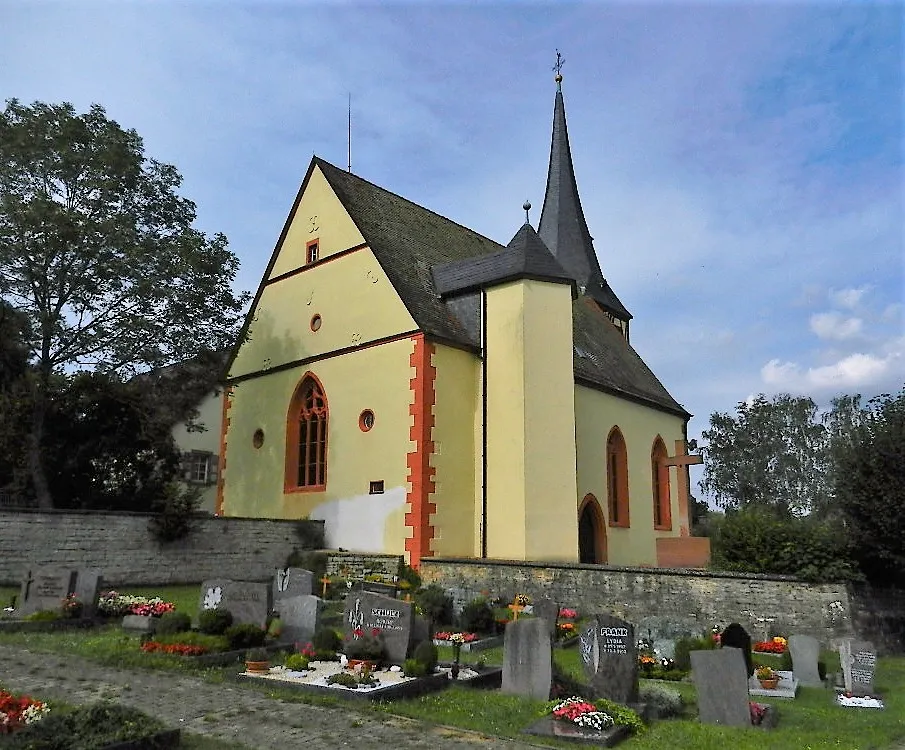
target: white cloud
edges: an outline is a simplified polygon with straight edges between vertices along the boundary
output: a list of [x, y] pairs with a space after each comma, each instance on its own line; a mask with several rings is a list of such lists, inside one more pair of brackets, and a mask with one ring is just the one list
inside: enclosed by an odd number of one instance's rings
[[858, 336], [862, 331], [862, 319], [855, 317], [847, 318], [837, 311], [813, 314], [810, 319], [810, 328], [820, 339], [845, 340]]
[[860, 302], [863, 297], [870, 287], [866, 285], [858, 288], [850, 288], [838, 290], [830, 290], [829, 295], [830, 300], [839, 307], [850, 309], [854, 309]]

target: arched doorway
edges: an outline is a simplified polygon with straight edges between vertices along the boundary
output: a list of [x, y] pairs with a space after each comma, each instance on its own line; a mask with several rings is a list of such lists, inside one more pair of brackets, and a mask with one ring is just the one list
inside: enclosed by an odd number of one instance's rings
[[605, 521], [597, 499], [593, 494], [589, 494], [584, 497], [579, 512], [579, 527], [578, 531], [579, 551], [579, 562], [589, 564], [602, 564], [607, 562], [607, 550], [606, 527]]

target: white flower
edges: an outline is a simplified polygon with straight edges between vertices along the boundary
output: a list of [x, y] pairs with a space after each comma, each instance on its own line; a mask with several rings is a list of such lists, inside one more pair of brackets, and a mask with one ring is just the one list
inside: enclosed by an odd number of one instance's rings
[[39, 721], [50, 711], [49, 707], [44, 703], [37, 702], [30, 705], [22, 711], [22, 716], [24, 723], [29, 724]]
[[204, 596], [203, 605], [203, 609], [216, 609], [222, 599], [222, 588], [218, 586], [213, 588], [209, 588]]

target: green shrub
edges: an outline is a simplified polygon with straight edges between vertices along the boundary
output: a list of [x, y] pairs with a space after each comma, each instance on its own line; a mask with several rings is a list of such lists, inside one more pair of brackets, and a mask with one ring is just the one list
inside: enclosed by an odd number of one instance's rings
[[335, 653], [341, 650], [343, 645], [341, 636], [332, 628], [328, 627], [321, 627], [316, 630], [312, 638], [312, 645], [317, 653], [326, 652]]
[[163, 644], [177, 644], [199, 646], [203, 646], [210, 652], [224, 652], [230, 649], [229, 643], [226, 637], [222, 635], [213, 635], [192, 631], [184, 631], [180, 632], [167, 634], [154, 634], [151, 639]]
[[598, 710], [602, 711], [608, 714], [613, 718], [615, 725], [629, 727], [634, 734], [639, 735], [644, 733], [647, 728], [638, 714], [630, 708], [621, 704], [605, 699], [599, 699], [594, 702]]
[[417, 591], [414, 596], [416, 603], [428, 620], [434, 625], [442, 623], [451, 623], [453, 619], [453, 601], [443, 588], [436, 584], [432, 584]]
[[310, 662], [309, 658], [303, 654], [299, 653], [292, 653], [285, 660], [284, 665], [286, 669], [294, 671], [300, 671], [308, 669]]
[[432, 673], [436, 667], [439, 656], [437, 647], [430, 641], [426, 640], [418, 644], [413, 653], [413, 658], [425, 667], [426, 673]]
[[195, 516], [201, 500], [201, 487], [188, 487], [177, 482], [170, 482], [165, 486], [163, 495], [152, 503], [151, 509], [154, 514], [149, 520], [148, 527], [152, 537], [162, 544], [182, 539], [190, 535], [196, 525]]
[[260, 646], [248, 649], [245, 653], [244, 658], [245, 662], [269, 662], [270, 655], [266, 648]]
[[208, 609], [202, 611], [199, 616], [199, 623], [198, 628], [201, 633], [212, 635], [223, 635], [226, 631], [233, 623], [233, 615], [229, 610], [223, 609]]
[[683, 708], [683, 700], [679, 691], [669, 687], [652, 684], [642, 684], [639, 689], [639, 701], [649, 706], [654, 712], [656, 717], [660, 719], [681, 715]]
[[778, 669], [784, 671], [793, 671], [793, 664], [791, 655], [790, 651], [787, 647], [786, 649], [782, 654], [780, 659], [780, 663]]
[[676, 641], [674, 659], [676, 668], [688, 673], [691, 669], [690, 652], [696, 650], [713, 650], [716, 646], [715, 641], [711, 638], [682, 637]]
[[188, 614], [176, 611], [164, 613], [160, 618], [155, 633], [157, 635], [165, 635], [184, 632], [191, 630], [191, 619]]
[[351, 674], [347, 672], [339, 672], [327, 677], [326, 684], [338, 684], [347, 687], [353, 688], [357, 686], [358, 682], [356, 678]]
[[252, 624], [237, 624], [229, 627], [224, 634], [229, 642], [230, 650], [243, 650], [263, 645], [266, 634], [261, 628]]
[[52, 610], [39, 610], [25, 617], [23, 620], [37, 622], [47, 622], [62, 619], [62, 614], [60, 611]]
[[495, 628], [495, 621], [493, 609], [485, 598], [477, 598], [464, 606], [460, 615], [461, 628], [466, 631], [478, 633], [492, 633]]
[[410, 590], [416, 590], [421, 588], [422, 580], [418, 571], [405, 563], [402, 564], [399, 570], [399, 579], [400, 583], [404, 583], [408, 585], [401, 588], [406, 588]]
[[428, 671], [426, 665], [418, 660], [417, 658], [407, 658], [403, 664], [403, 672], [406, 677], [414, 677], [414, 678], [427, 676]]
[[319, 582], [326, 574], [328, 558], [326, 552], [294, 549], [288, 557], [286, 561], [286, 567], [292, 567], [301, 568], [312, 572], [315, 583], [315, 589], [320, 589]]
[[3, 737], [0, 742], [5, 750], [60, 750], [71, 748], [98, 748], [131, 741], [165, 730], [163, 723], [133, 708], [115, 704], [104, 703], [72, 708], [55, 708], [39, 721], [29, 724], [14, 734]]

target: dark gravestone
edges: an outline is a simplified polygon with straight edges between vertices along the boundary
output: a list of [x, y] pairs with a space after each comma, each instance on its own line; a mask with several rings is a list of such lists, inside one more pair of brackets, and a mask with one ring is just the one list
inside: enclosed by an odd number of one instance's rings
[[728, 726], [747, 727], [751, 726], [751, 716], [749, 704], [748, 679], [745, 662], [740, 649], [731, 647], [714, 650], [692, 651], [690, 655], [692, 670], [692, 678], [696, 689], [699, 712], [699, 718], [702, 723]]
[[17, 617], [24, 617], [38, 611], [47, 610], [61, 611], [63, 601], [74, 589], [76, 575], [74, 571], [53, 571], [42, 569], [36, 571], [30, 571], [22, 585], [22, 594], [20, 598], [20, 607], [16, 613]]
[[368, 634], [375, 628], [379, 630], [386, 649], [387, 660], [395, 664], [402, 664], [406, 657], [411, 643], [413, 610], [411, 603], [369, 592], [357, 591], [352, 593], [345, 599], [344, 620], [345, 635], [350, 637], [357, 628]]
[[634, 635], [634, 627], [631, 623], [606, 614], [598, 614], [593, 617], [579, 637], [580, 655], [590, 682], [594, 697], [600, 697], [625, 704], [638, 702], [638, 666], [637, 647]]
[[303, 645], [312, 640], [314, 634], [320, 624], [320, 620], [323, 607], [323, 600], [313, 595], [303, 595], [284, 598], [274, 603], [282, 625], [281, 640], [294, 643], [298, 642]]
[[236, 581], [228, 579], [212, 579], [202, 583], [201, 588], [199, 609], [226, 609], [233, 615], [233, 624], [252, 624], [262, 627], [266, 625], [268, 615], [271, 610], [270, 592], [272, 587], [266, 583], [243, 581]]
[[533, 607], [534, 615], [547, 623], [551, 636], [555, 636], [557, 619], [558, 621], [559, 606], [556, 602], [547, 597], [541, 597], [536, 599]]
[[754, 674], [754, 665], [751, 653], [752, 641], [750, 636], [739, 623], [732, 623], [721, 633], [720, 643], [723, 648], [727, 647], [739, 649], [742, 653], [746, 668], [748, 677]]
[[75, 588], [73, 592], [82, 606], [81, 617], [92, 618], [96, 615], [99, 595], [103, 583], [103, 579], [100, 571], [95, 569], [79, 569], [76, 574]]
[[815, 687], [822, 687], [823, 683], [819, 674], [818, 663], [820, 651], [820, 644], [817, 639], [806, 635], [792, 635], [788, 640], [788, 646], [792, 660], [794, 677], [798, 680], [801, 685]]
[[847, 639], [839, 646], [840, 660], [844, 677], [845, 689], [855, 697], [873, 696], [873, 682], [876, 664], [876, 652], [871, 642]]
[[549, 699], [552, 679], [552, 647], [547, 622], [538, 618], [523, 618], [507, 624], [505, 629], [504, 644], [502, 683], [501, 689], [503, 693], [514, 694], [545, 701]]
[[313, 594], [313, 572], [304, 569], [291, 567], [283, 569], [278, 569], [274, 576], [272, 597], [276, 608], [279, 612], [279, 606], [275, 605], [283, 598], [309, 595]]

